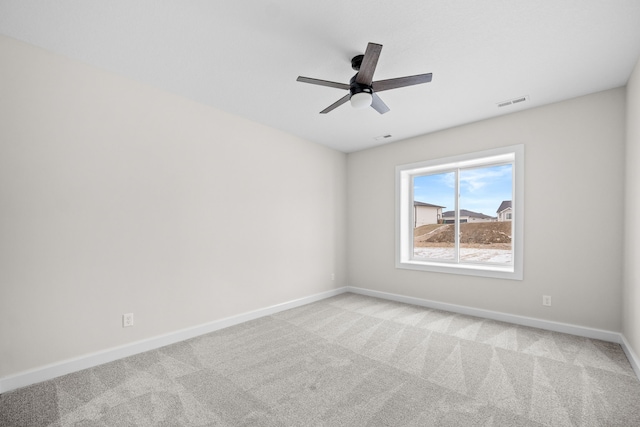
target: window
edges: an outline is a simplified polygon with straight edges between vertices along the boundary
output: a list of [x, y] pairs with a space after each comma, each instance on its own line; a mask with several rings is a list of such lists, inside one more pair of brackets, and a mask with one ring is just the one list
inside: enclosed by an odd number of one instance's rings
[[397, 238], [396, 267], [419, 270], [523, 280], [524, 162], [524, 145], [515, 145], [481, 152], [398, 166], [396, 170], [397, 199], [396, 230]]

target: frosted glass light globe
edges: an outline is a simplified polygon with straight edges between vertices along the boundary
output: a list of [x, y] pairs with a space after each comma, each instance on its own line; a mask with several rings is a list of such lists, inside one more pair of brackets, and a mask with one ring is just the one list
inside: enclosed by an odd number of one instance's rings
[[372, 100], [372, 94], [365, 92], [358, 92], [360, 93], [353, 94], [350, 99], [351, 106], [354, 108], [359, 109], [365, 108], [371, 106]]

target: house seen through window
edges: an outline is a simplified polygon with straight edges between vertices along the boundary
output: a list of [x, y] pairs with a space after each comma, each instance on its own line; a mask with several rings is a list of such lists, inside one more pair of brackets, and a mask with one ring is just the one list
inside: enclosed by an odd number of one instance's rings
[[397, 267], [424, 270], [518, 279], [522, 279], [522, 219], [516, 206], [523, 206], [523, 146], [506, 147], [506, 148], [397, 167], [398, 197], [398, 230]]

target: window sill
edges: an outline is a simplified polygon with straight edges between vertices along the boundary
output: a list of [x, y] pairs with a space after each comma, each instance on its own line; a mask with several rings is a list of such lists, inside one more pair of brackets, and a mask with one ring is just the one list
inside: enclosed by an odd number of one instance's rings
[[521, 269], [518, 269], [513, 266], [501, 266], [473, 264], [458, 264], [439, 262], [430, 262], [414, 260], [398, 260], [396, 263], [396, 268], [452, 274], [465, 275], [515, 280], [523, 280], [523, 275]]

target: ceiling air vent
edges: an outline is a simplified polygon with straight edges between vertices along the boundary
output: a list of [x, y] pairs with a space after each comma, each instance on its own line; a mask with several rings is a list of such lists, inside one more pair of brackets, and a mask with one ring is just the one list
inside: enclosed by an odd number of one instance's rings
[[530, 100], [528, 95], [524, 96], [505, 101], [501, 102], [496, 105], [499, 107], [503, 107], [520, 103]]
[[384, 135], [373, 138], [376, 140], [384, 140], [392, 137], [392, 135], [390, 134], [386, 134], [388, 135]]

